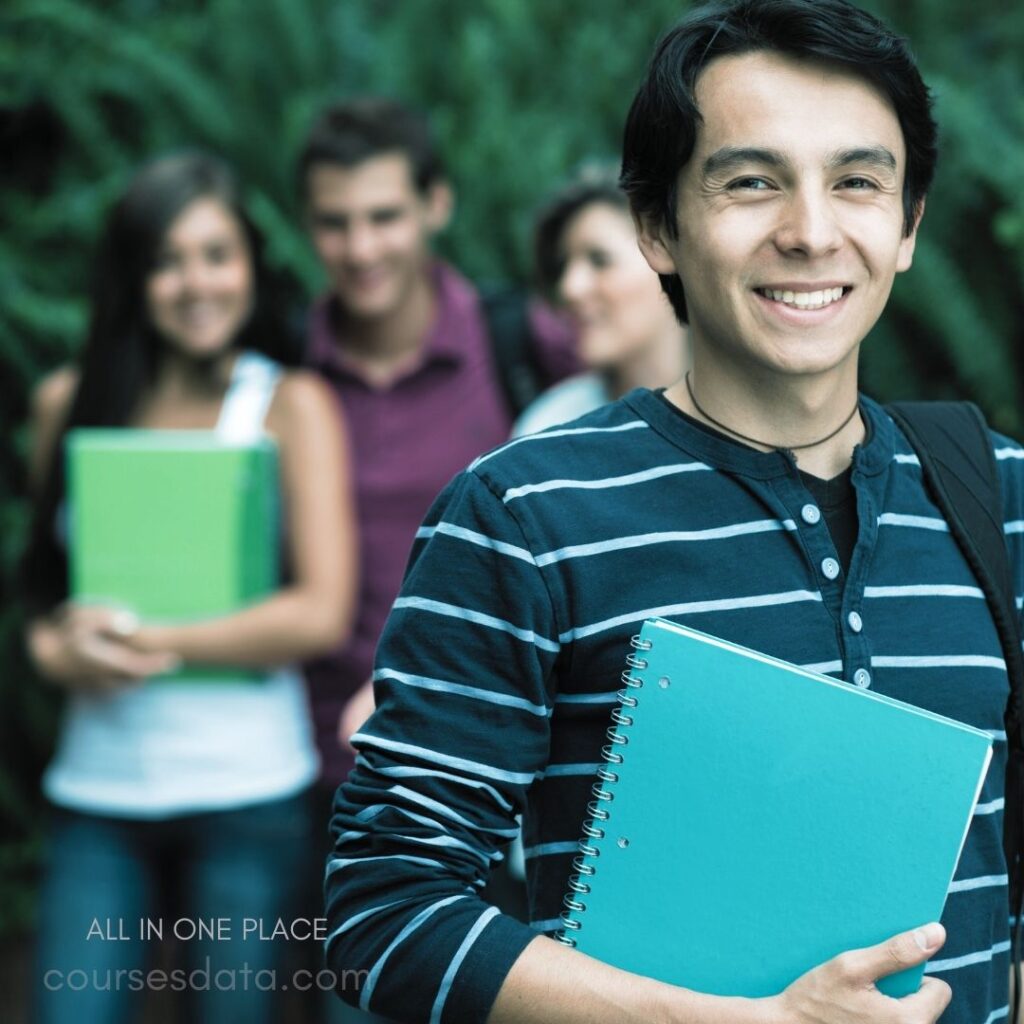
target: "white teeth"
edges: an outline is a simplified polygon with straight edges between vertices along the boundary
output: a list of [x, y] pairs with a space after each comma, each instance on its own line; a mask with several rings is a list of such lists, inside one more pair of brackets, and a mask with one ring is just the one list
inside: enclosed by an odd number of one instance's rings
[[765, 288], [758, 290], [765, 296], [779, 302], [804, 310], [819, 309], [841, 299], [844, 293], [844, 288], [840, 286], [826, 289], [807, 292], [798, 292]]

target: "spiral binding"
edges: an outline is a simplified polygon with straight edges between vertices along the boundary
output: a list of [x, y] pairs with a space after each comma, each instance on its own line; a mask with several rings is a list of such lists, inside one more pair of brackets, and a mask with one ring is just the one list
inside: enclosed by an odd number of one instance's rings
[[[607, 806], [614, 800], [614, 792], [609, 788], [620, 778], [614, 769], [623, 763], [624, 758], [619, 748], [628, 744], [628, 736], [619, 730], [633, 725], [633, 717], [628, 712], [636, 708], [639, 702], [634, 692], [644, 686], [644, 680], [631, 671], [647, 669], [648, 660], [632, 652], [626, 659], [627, 666], [620, 678], [625, 687], [616, 693], [619, 704], [612, 712], [613, 725], [606, 732], [609, 743], [602, 747], [602, 756], [605, 762], [597, 771], [598, 780], [591, 789], [593, 799], [587, 803], [588, 818], [584, 820], [582, 827], [583, 836], [577, 843], [579, 852], [572, 861], [574, 872], [568, 880], [569, 891], [563, 898], [564, 911], [559, 915], [563, 926], [554, 936], [557, 941], [569, 947], [576, 947], [578, 941], [568, 932], [578, 932], [583, 924], [571, 915], [586, 912], [587, 906], [580, 897], [588, 895], [592, 889], [586, 880], [596, 875], [596, 865], [590, 862], [599, 858], [600, 849], [590, 841], [602, 840], [606, 833], [604, 826], [611, 816]], [[635, 651], [649, 652], [654, 644], [634, 634], [630, 642]]]

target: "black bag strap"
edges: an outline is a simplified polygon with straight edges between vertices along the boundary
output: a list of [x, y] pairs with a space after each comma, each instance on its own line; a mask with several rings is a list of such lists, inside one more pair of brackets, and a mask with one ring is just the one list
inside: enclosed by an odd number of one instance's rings
[[[1003, 843], [1008, 866], [1011, 912], [1016, 918], [1012, 958], [1019, 965], [1021, 911], [1024, 894], [1024, 658], [1014, 584], [1002, 521], [1002, 503], [997, 466], [988, 427], [980, 410], [970, 402], [904, 402], [887, 405], [886, 410], [904, 432], [918, 456], [925, 481], [983, 591], [999, 635], [1011, 687], [1004, 717], [1008, 744]], [[1021, 997], [1018, 965], [1013, 1021], [1017, 1019], [1017, 1005]]]
[[1020, 701], [1024, 692], [1024, 657], [1014, 585], [1003, 528], [1001, 491], [995, 458], [987, 425], [978, 407], [968, 402], [904, 402], [887, 405], [887, 411], [903, 430], [920, 460], [924, 478], [986, 596], [1001, 642], [1012, 688], [1007, 708], [1007, 736], [1011, 748], [1024, 749]]
[[530, 327], [527, 296], [519, 288], [481, 288], [481, 305], [489, 332], [492, 355], [505, 402], [513, 418], [519, 415], [545, 387], [544, 377], [536, 360], [533, 335]]

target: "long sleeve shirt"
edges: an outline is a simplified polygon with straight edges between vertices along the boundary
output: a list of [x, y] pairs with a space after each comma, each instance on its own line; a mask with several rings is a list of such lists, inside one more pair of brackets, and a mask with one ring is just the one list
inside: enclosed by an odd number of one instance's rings
[[[437, 261], [431, 271], [438, 309], [418, 358], [385, 387], [370, 381], [355, 363], [346, 358], [347, 340], [331, 321], [329, 296], [317, 302], [311, 313], [306, 363], [323, 377], [337, 397], [350, 440], [360, 547], [360, 582], [356, 618], [350, 638], [336, 650], [307, 662], [306, 668], [324, 780], [335, 786], [351, 769], [351, 756], [337, 741], [338, 717], [347, 699], [368, 679], [381, 630], [398, 592], [417, 528], [440, 490], [474, 457], [508, 438], [512, 420], [502, 392], [481, 300], [473, 286], [451, 266]], [[578, 369], [573, 332], [545, 306], [531, 304], [528, 313], [533, 355], [546, 381], [557, 381]]]
[[[995, 738], [994, 754], [942, 917], [949, 939], [926, 970], [949, 981], [954, 993], [945, 1024], [993, 1024], [1006, 1016], [1009, 943], [1005, 862], [1001, 842], [1006, 746], [1003, 717], [1009, 687], [1001, 649], [983, 594], [922, 481], [921, 468], [909, 444], [878, 404], [861, 399], [869, 438], [852, 453], [859, 533], [848, 572], [843, 571], [827, 527], [790, 454], [757, 452], [704, 430], [650, 391], [639, 390], [568, 425], [518, 439], [476, 460], [437, 500], [420, 529], [402, 590], [388, 620], [374, 672], [379, 709], [354, 741], [360, 752], [355, 770], [338, 792], [332, 824], [335, 846], [327, 865], [328, 962], [335, 970], [365, 970], [358, 997], [364, 1007], [409, 1022], [483, 1022], [512, 963], [535, 935], [555, 928], [632, 634], [647, 616], [658, 615], [976, 726]], [[482, 902], [477, 894], [522, 813], [532, 924], [521, 924]], [[1024, 449], [993, 434], [1004, 494], [1003, 516], [1018, 595], [1024, 593]]]

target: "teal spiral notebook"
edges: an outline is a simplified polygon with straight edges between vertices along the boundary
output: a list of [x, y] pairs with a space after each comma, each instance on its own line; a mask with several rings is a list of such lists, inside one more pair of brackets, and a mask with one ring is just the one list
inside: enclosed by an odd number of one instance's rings
[[[711, 994], [757, 997], [777, 994], [805, 971], [846, 950], [871, 945], [899, 932], [939, 918], [991, 756], [991, 737], [979, 730], [663, 620], [651, 619], [635, 639], [599, 776], [570, 881], [560, 940], [598, 959], [641, 975]], [[893, 997], [914, 992], [920, 984], [923, 966], [883, 979], [878, 987]]]

